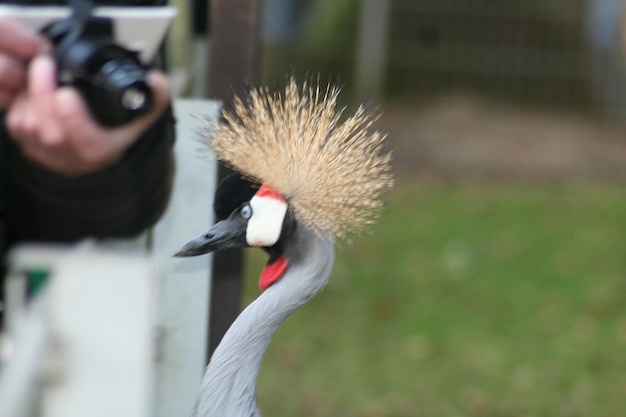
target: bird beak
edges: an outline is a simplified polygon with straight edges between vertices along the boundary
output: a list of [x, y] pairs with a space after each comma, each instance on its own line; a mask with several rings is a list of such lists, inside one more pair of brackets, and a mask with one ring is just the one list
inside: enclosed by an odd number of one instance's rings
[[173, 256], [178, 257], [188, 257], [200, 255], [219, 250], [228, 248], [243, 247], [247, 246], [246, 241], [246, 227], [245, 223], [235, 222], [229, 218], [218, 222], [207, 231], [194, 239], [184, 244], [182, 248]]

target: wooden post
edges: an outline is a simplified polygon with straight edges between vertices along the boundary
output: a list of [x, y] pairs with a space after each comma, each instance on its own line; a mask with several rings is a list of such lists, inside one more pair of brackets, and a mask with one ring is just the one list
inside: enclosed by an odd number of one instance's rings
[[379, 99], [384, 87], [384, 72], [385, 68], [390, 8], [390, 0], [360, 0], [360, 13], [359, 32], [356, 58], [355, 63], [355, 73], [356, 94], [359, 99]]
[[[224, 110], [232, 109], [233, 94], [243, 95], [247, 85], [255, 83], [257, 77], [258, 43], [258, 24], [259, 0], [212, 0], [210, 4], [210, 38], [208, 96], [222, 101]], [[218, 345], [225, 332], [239, 313], [242, 282], [243, 250], [228, 250], [215, 255], [213, 264], [209, 337], [209, 357]], [[229, 173], [225, 167], [219, 167], [218, 181]]]
[[258, 26], [259, 0], [212, 0], [210, 11], [211, 24], [210, 28], [211, 46], [209, 68], [208, 97], [222, 100], [225, 108], [229, 109], [232, 104], [232, 94], [244, 94], [246, 85], [256, 82], [257, 74], [258, 48]]

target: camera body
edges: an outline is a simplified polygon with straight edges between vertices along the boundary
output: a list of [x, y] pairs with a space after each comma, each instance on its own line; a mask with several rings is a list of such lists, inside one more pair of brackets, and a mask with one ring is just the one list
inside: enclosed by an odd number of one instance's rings
[[42, 33], [49, 39], [53, 46], [53, 55], [57, 65], [57, 77], [60, 85], [72, 85], [78, 90], [85, 100], [94, 119], [104, 126], [115, 126], [127, 123], [150, 109], [153, 103], [153, 95], [148, 84], [146, 72], [136, 53], [117, 45], [114, 40], [112, 19], [90, 15], [79, 19], [75, 14], [71, 17], [54, 22], [43, 28]]

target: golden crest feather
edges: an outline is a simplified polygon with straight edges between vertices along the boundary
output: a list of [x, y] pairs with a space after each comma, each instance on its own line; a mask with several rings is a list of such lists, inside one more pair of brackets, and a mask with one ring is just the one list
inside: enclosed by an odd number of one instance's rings
[[214, 150], [219, 160], [241, 174], [259, 183], [266, 183], [284, 196], [297, 220], [321, 235], [331, 234], [340, 238], [346, 238], [365, 229], [378, 217], [382, 204], [379, 196], [392, 185], [391, 154], [384, 151], [385, 134], [372, 128], [379, 116], [370, 114], [362, 105], [353, 114], [343, 120], [344, 109], [338, 109], [339, 88], [329, 86], [322, 90], [305, 82], [300, 89], [292, 76], [283, 94], [270, 92], [266, 87], [252, 90], [245, 101], [239, 97], [235, 98], [233, 112], [223, 112], [223, 117], [204, 138]]

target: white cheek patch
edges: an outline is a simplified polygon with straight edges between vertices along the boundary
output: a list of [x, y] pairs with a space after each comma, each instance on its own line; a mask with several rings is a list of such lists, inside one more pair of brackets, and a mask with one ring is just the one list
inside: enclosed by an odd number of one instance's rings
[[282, 231], [283, 221], [287, 211], [288, 206], [286, 201], [275, 192], [269, 193], [264, 189], [265, 185], [261, 188], [250, 201], [250, 205], [252, 209], [252, 216], [248, 222], [246, 234], [246, 241], [251, 246], [261, 247], [274, 245], [278, 240]]

